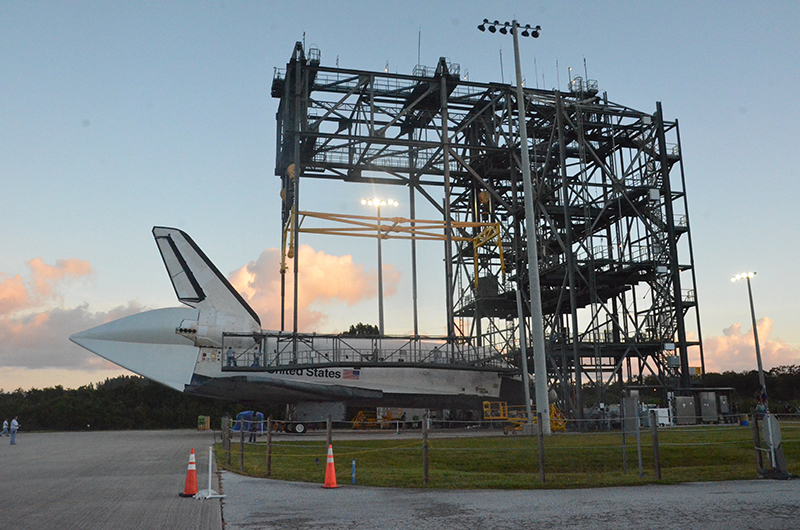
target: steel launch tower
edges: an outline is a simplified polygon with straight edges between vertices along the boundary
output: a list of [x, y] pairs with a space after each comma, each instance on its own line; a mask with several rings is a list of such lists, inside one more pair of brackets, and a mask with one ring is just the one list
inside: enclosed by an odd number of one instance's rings
[[[418, 65], [410, 75], [322, 66], [318, 49], [305, 50], [298, 42], [286, 69], [276, 69], [271, 94], [279, 100], [275, 174], [283, 179], [283, 222], [294, 245], [300, 236], [301, 193], [314, 194], [314, 178], [405, 187], [412, 226], [421, 200], [440, 212], [446, 282], [447, 342], [493, 347], [519, 366], [518, 326], [529, 317], [528, 283], [531, 273], [540, 277], [549, 383], [576, 418], [583, 413], [583, 392], [602, 392], [609, 384], [653, 375], [663, 387], [680, 391], [690, 386], [689, 347], [697, 347], [703, 359], [694, 267], [678, 122], [665, 119], [659, 102], [653, 112], [644, 112], [611, 102], [594, 81], [574, 76], [567, 90], [525, 88], [525, 116], [518, 114], [515, 86], [462, 80], [459, 66], [442, 58], [434, 69]], [[540, 269], [529, 271], [519, 137], [519, 127], [527, 127]], [[484, 226], [499, 225], [499, 245], [477, 245]], [[416, 335], [416, 235], [411, 232]], [[518, 314], [516, 292], [523, 294], [522, 315]]]

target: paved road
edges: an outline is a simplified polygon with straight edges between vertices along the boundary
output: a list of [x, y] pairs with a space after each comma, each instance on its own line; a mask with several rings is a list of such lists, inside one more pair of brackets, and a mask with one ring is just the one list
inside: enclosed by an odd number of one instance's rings
[[49, 528], [90, 530], [95, 529], [163, 529], [222, 530], [220, 500], [197, 500], [177, 496], [184, 489], [190, 449], [194, 448], [197, 454], [199, 489], [207, 488], [207, 449], [214, 442], [211, 432], [183, 431], [130, 431], [91, 433], [28, 433], [21, 431], [17, 437], [17, 445], [10, 446], [7, 438], [0, 439], [0, 528], [39, 530]]

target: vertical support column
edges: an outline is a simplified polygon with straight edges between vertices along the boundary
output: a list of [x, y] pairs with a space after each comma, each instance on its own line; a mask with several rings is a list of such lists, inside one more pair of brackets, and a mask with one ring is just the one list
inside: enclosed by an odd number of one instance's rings
[[577, 308], [575, 272], [576, 268], [572, 242], [572, 224], [570, 214], [568, 177], [566, 167], [566, 159], [563, 114], [563, 103], [559, 92], [556, 96], [557, 133], [559, 140], [559, 159], [562, 184], [561, 189], [565, 236], [565, 254], [567, 258], [567, 272], [568, 276], [571, 324], [571, 339], [574, 368], [575, 388], [576, 397], [574, 415], [576, 419], [581, 419], [583, 414], [582, 383], [582, 367], [580, 359]]
[[440, 91], [442, 130], [444, 185], [445, 244], [446, 305], [447, 315], [447, 330], [448, 348], [450, 352], [450, 360], [454, 362], [453, 340], [455, 336], [453, 298], [453, 269], [451, 211], [450, 201], [451, 197], [451, 188], [449, 162], [450, 158], [450, 143], [448, 121], [449, 121], [448, 110], [447, 81], [448, 71], [443, 58], [441, 58], [439, 68], [441, 73], [440, 82]]
[[295, 126], [293, 160], [295, 168], [294, 183], [293, 234], [294, 243], [293, 274], [294, 278], [293, 287], [293, 328], [292, 355], [293, 361], [297, 362], [298, 309], [299, 291], [299, 191], [301, 176], [303, 172], [300, 157], [300, 148], [302, 125], [305, 115], [305, 108], [303, 94], [304, 90], [303, 83], [303, 68], [305, 61], [303, 57], [299, 57], [295, 63], [294, 96]]
[[657, 102], [656, 120], [657, 134], [662, 180], [662, 193], [664, 197], [666, 221], [669, 240], [670, 272], [673, 281], [674, 315], [676, 321], [678, 337], [678, 344], [681, 366], [681, 388], [689, 389], [689, 375], [688, 356], [684, 318], [677, 247], [677, 241], [674, 223], [674, 212], [669, 170], [667, 158], [667, 150], [661, 102]]
[[[411, 234], [411, 255], [412, 277], [412, 306], [413, 334], [415, 339], [419, 337], [418, 314], [418, 297], [417, 274], [416, 241], [415, 230], [414, 232], [416, 213], [415, 198], [416, 194], [415, 190], [417, 177], [416, 170], [416, 152], [414, 147], [409, 149], [409, 216], [411, 220], [412, 233]], [[409, 133], [409, 144], [413, 143], [413, 131]]]
[[693, 246], [689, 218], [688, 201], [686, 191], [685, 173], [684, 168], [682, 154], [679, 125], [677, 120], [675, 120], [675, 128], [678, 145], [680, 172], [684, 209], [687, 220], [687, 229], [688, 247], [693, 290], [695, 294], [694, 303], [694, 308], [697, 330], [697, 340], [699, 348], [701, 367], [701, 372], [703, 380], [703, 386], [705, 386], [705, 367], [704, 352], [701, 327], [699, 305], [697, 293], [697, 287], [696, 272], [694, 264], [694, 259]]

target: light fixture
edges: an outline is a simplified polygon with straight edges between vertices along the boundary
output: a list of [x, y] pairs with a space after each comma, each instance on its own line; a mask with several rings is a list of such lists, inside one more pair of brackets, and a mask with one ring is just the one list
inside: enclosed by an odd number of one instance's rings
[[747, 272], [745, 273], [741, 273], [734, 276], [731, 279], [732, 283], [742, 279], [748, 278], [752, 278], [757, 274], [754, 272]]
[[495, 33], [499, 31], [500, 34], [506, 35], [522, 29], [520, 36], [538, 38], [541, 31], [541, 26], [538, 25], [533, 28], [529, 23], [524, 26], [510, 22], [501, 23], [498, 19], [491, 23], [488, 19], [484, 19], [482, 23], [476, 27], [481, 31], [484, 32], [488, 29], [489, 33]]

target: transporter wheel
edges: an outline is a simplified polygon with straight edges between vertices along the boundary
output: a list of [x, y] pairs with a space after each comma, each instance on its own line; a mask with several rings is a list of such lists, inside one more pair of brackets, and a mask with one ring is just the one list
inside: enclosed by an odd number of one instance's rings
[[298, 434], [302, 434], [307, 431], [306, 430], [306, 426], [302, 423], [296, 423], [294, 427], [294, 431]]

